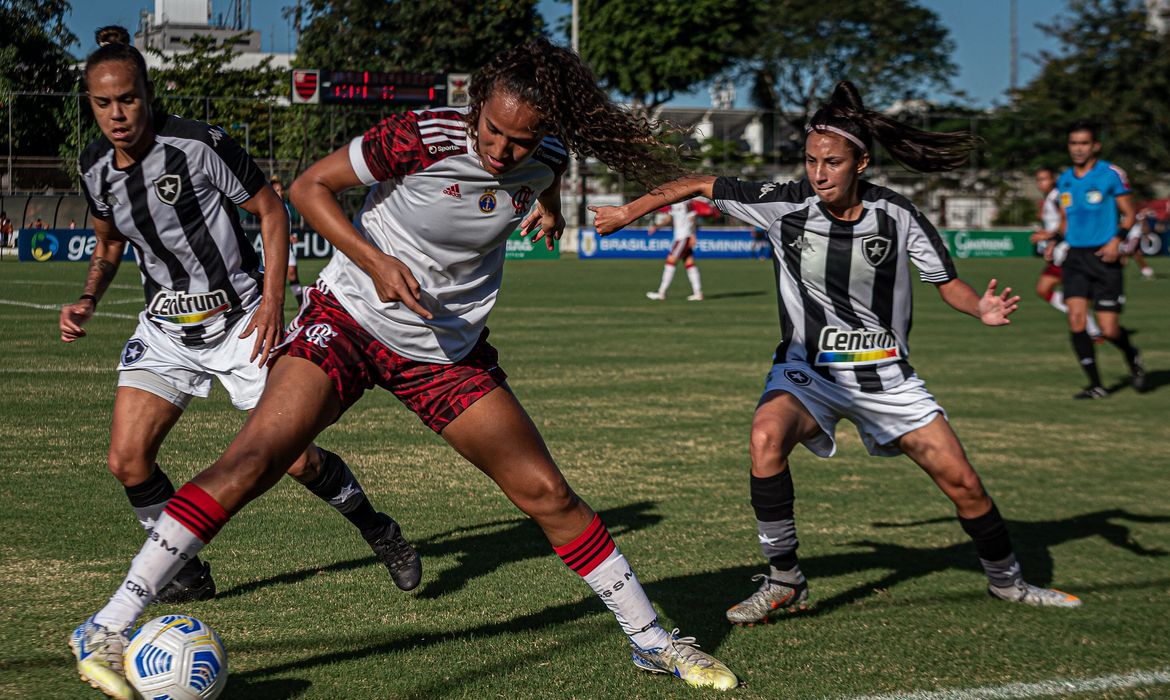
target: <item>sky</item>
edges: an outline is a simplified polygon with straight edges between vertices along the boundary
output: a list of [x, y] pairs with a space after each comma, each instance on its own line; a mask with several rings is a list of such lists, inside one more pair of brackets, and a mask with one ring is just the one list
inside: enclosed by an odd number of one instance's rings
[[[954, 88], [967, 94], [973, 106], [987, 107], [1006, 102], [1004, 95], [1010, 80], [1010, 0], [920, 0], [921, 4], [938, 13], [956, 45], [954, 60], [960, 71], [952, 83]], [[72, 0], [73, 9], [67, 23], [81, 44], [71, 48], [76, 55], [83, 55], [93, 48], [93, 30], [102, 25], [121, 24], [134, 32], [142, 9], [154, 10], [154, 0]], [[1048, 23], [1067, 10], [1067, 0], [1018, 0], [1019, 63], [1018, 68], [1019, 84], [1024, 85], [1038, 72], [1035, 58], [1041, 50], [1054, 50], [1058, 47], [1037, 28], [1037, 24]], [[266, 51], [288, 52], [294, 39], [288, 23], [280, 14], [283, 7], [294, 4], [294, 0], [252, 0], [252, 28], [261, 32], [261, 48]], [[539, 8], [554, 30], [559, 18], [569, 13], [569, 3], [557, 0], [540, 0]], [[706, 87], [694, 93], [677, 97], [672, 104], [679, 106], [705, 106], [710, 103]], [[231, 4], [230, 0], [212, 0], [212, 13], [226, 15]], [[746, 107], [745, 90], [740, 89], [736, 106]], [[948, 99], [947, 95], [935, 95], [931, 98]]]

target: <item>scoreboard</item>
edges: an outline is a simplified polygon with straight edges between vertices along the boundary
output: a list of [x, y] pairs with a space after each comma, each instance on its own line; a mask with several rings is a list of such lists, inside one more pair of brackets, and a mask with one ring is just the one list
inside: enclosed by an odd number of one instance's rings
[[461, 106], [467, 103], [468, 74], [358, 71], [337, 71], [310, 69], [294, 69], [292, 73], [292, 103], [297, 104], [317, 103], [334, 104], [372, 104], [441, 105]]

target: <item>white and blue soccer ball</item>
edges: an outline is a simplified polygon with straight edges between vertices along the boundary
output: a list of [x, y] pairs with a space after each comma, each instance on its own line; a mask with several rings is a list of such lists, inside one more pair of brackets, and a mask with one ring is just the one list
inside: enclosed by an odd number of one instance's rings
[[227, 655], [219, 636], [208, 626], [195, 618], [185, 615], [165, 615], [147, 622], [134, 633], [124, 654], [124, 667], [127, 679], [144, 700], [212, 700], [222, 692], [228, 678]]

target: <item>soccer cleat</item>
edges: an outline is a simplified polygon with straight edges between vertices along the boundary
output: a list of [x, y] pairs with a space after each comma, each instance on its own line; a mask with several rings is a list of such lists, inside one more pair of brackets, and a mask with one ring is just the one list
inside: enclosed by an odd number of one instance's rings
[[704, 297], [702, 293], [696, 293], [688, 296], [686, 299], [688, 301], [703, 301]]
[[161, 589], [154, 599], [154, 603], [172, 604], [212, 599], [216, 593], [215, 583], [210, 573], [210, 566], [207, 562], [195, 559], [185, 564], [168, 584]]
[[1040, 607], [1059, 607], [1068, 608], [1079, 607], [1082, 603], [1080, 599], [1072, 595], [1056, 589], [1050, 589], [1034, 586], [1019, 579], [1011, 585], [1006, 587], [999, 587], [989, 584], [988, 591], [992, 597], [1002, 600]]
[[1141, 276], [1143, 280], [1156, 280], [1156, 273], [1152, 267], [1145, 267], [1141, 269]]
[[646, 297], [651, 300], [662, 301], [666, 299], [665, 294], [656, 291], [654, 292], [647, 292]]
[[1144, 365], [1140, 355], [1136, 355], [1130, 365], [1131, 377], [1131, 383], [1134, 389], [1139, 393], [1144, 393], [1148, 388], [1148, 380]]
[[666, 646], [654, 649], [642, 649], [631, 642], [633, 663], [641, 670], [653, 673], [666, 673], [676, 676], [690, 685], [698, 687], [707, 687], [723, 690], [735, 688], [738, 684], [738, 680], [734, 673], [724, 664], [708, 654], [699, 650], [696, 641], [693, 637], [680, 637], [677, 627], [672, 632]]
[[1074, 399], [1081, 400], [1087, 400], [1102, 399], [1106, 398], [1109, 394], [1108, 390], [1101, 386], [1092, 386], [1085, 389], [1073, 396]]
[[386, 566], [395, 585], [403, 591], [410, 591], [417, 587], [421, 581], [422, 571], [421, 558], [417, 552], [403, 537], [398, 523], [384, 513], [378, 514], [384, 525], [379, 538], [367, 541], [379, 560]]
[[766, 574], [759, 574], [752, 577], [753, 581], [762, 580], [760, 588], [747, 599], [733, 606], [725, 612], [729, 621], [735, 624], [752, 624], [758, 622], [766, 622], [771, 611], [782, 608], [790, 614], [808, 610], [808, 581], [803, 579], [798, 583], [790, 583], [771, 578]]
[[124, 651], [129, 642], [126, 633], [113, 631], [95, 623], [92, 617], [73, 631], [68, 644], [77, 660], [77, 669], [81, 679], [110, 697], [120, 700], [132, 700], [137, 697], [135, 692], [126, 679], [123, 664]]

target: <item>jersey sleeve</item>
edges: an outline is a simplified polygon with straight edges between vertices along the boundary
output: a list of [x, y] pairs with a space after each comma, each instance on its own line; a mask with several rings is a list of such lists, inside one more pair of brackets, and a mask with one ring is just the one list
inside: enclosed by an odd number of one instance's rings
[[96, 197], [91, 190], [99, 185], [100, 178], [94, 176], [91, 172], [83, 171], [84, 173], [81, 179], [82, 189], [90, 211], [95, 217], [107, 221], [112, 220], [113, 215], [112, 211], [105, 201], [104, 193], [98, 193]]
[[1132, 191], [1129, 185], [1127, 174], [1123, 169], [1114, 164], [1110, 164], [1108, 169], [1110, 186], [1110, 196], [1117, 197], [1130, 194]]
[[941, 236], [930, 221], [915, 208], [910, 208], [909, 213], [907, 248], [910, 258], [918, 269], [921, 281], [936, 284], [942, 284], [957, 278], [957, 271]]
[[263, 172], [247, 152], [221, 128], [212, 126], [209, 132], [209, 151], [204, 162], [204, 170], [213, 185], [222, 192], [235, 204], [242, 204], [256, 195], [267, 183]]
[[782, 184], [774, 182], [747, 182], [731, 177], [718, 177], [713, 185], [713, 198], [717, 207], [725, 213], [767, 230], [776, 221], [794, 209], [794, 205], [801, 205], [806, 198], [799, 182], [793, 182]]
[[393, 180], [417, 171], [421, 164], [421, 141], [416, 116], [412, 113], [391, 115], [367, 131], [363, 135], [352, 140], [349, 147], [349, 156], [351, 165], [363, 184], [371, 185], [377, 182]]

